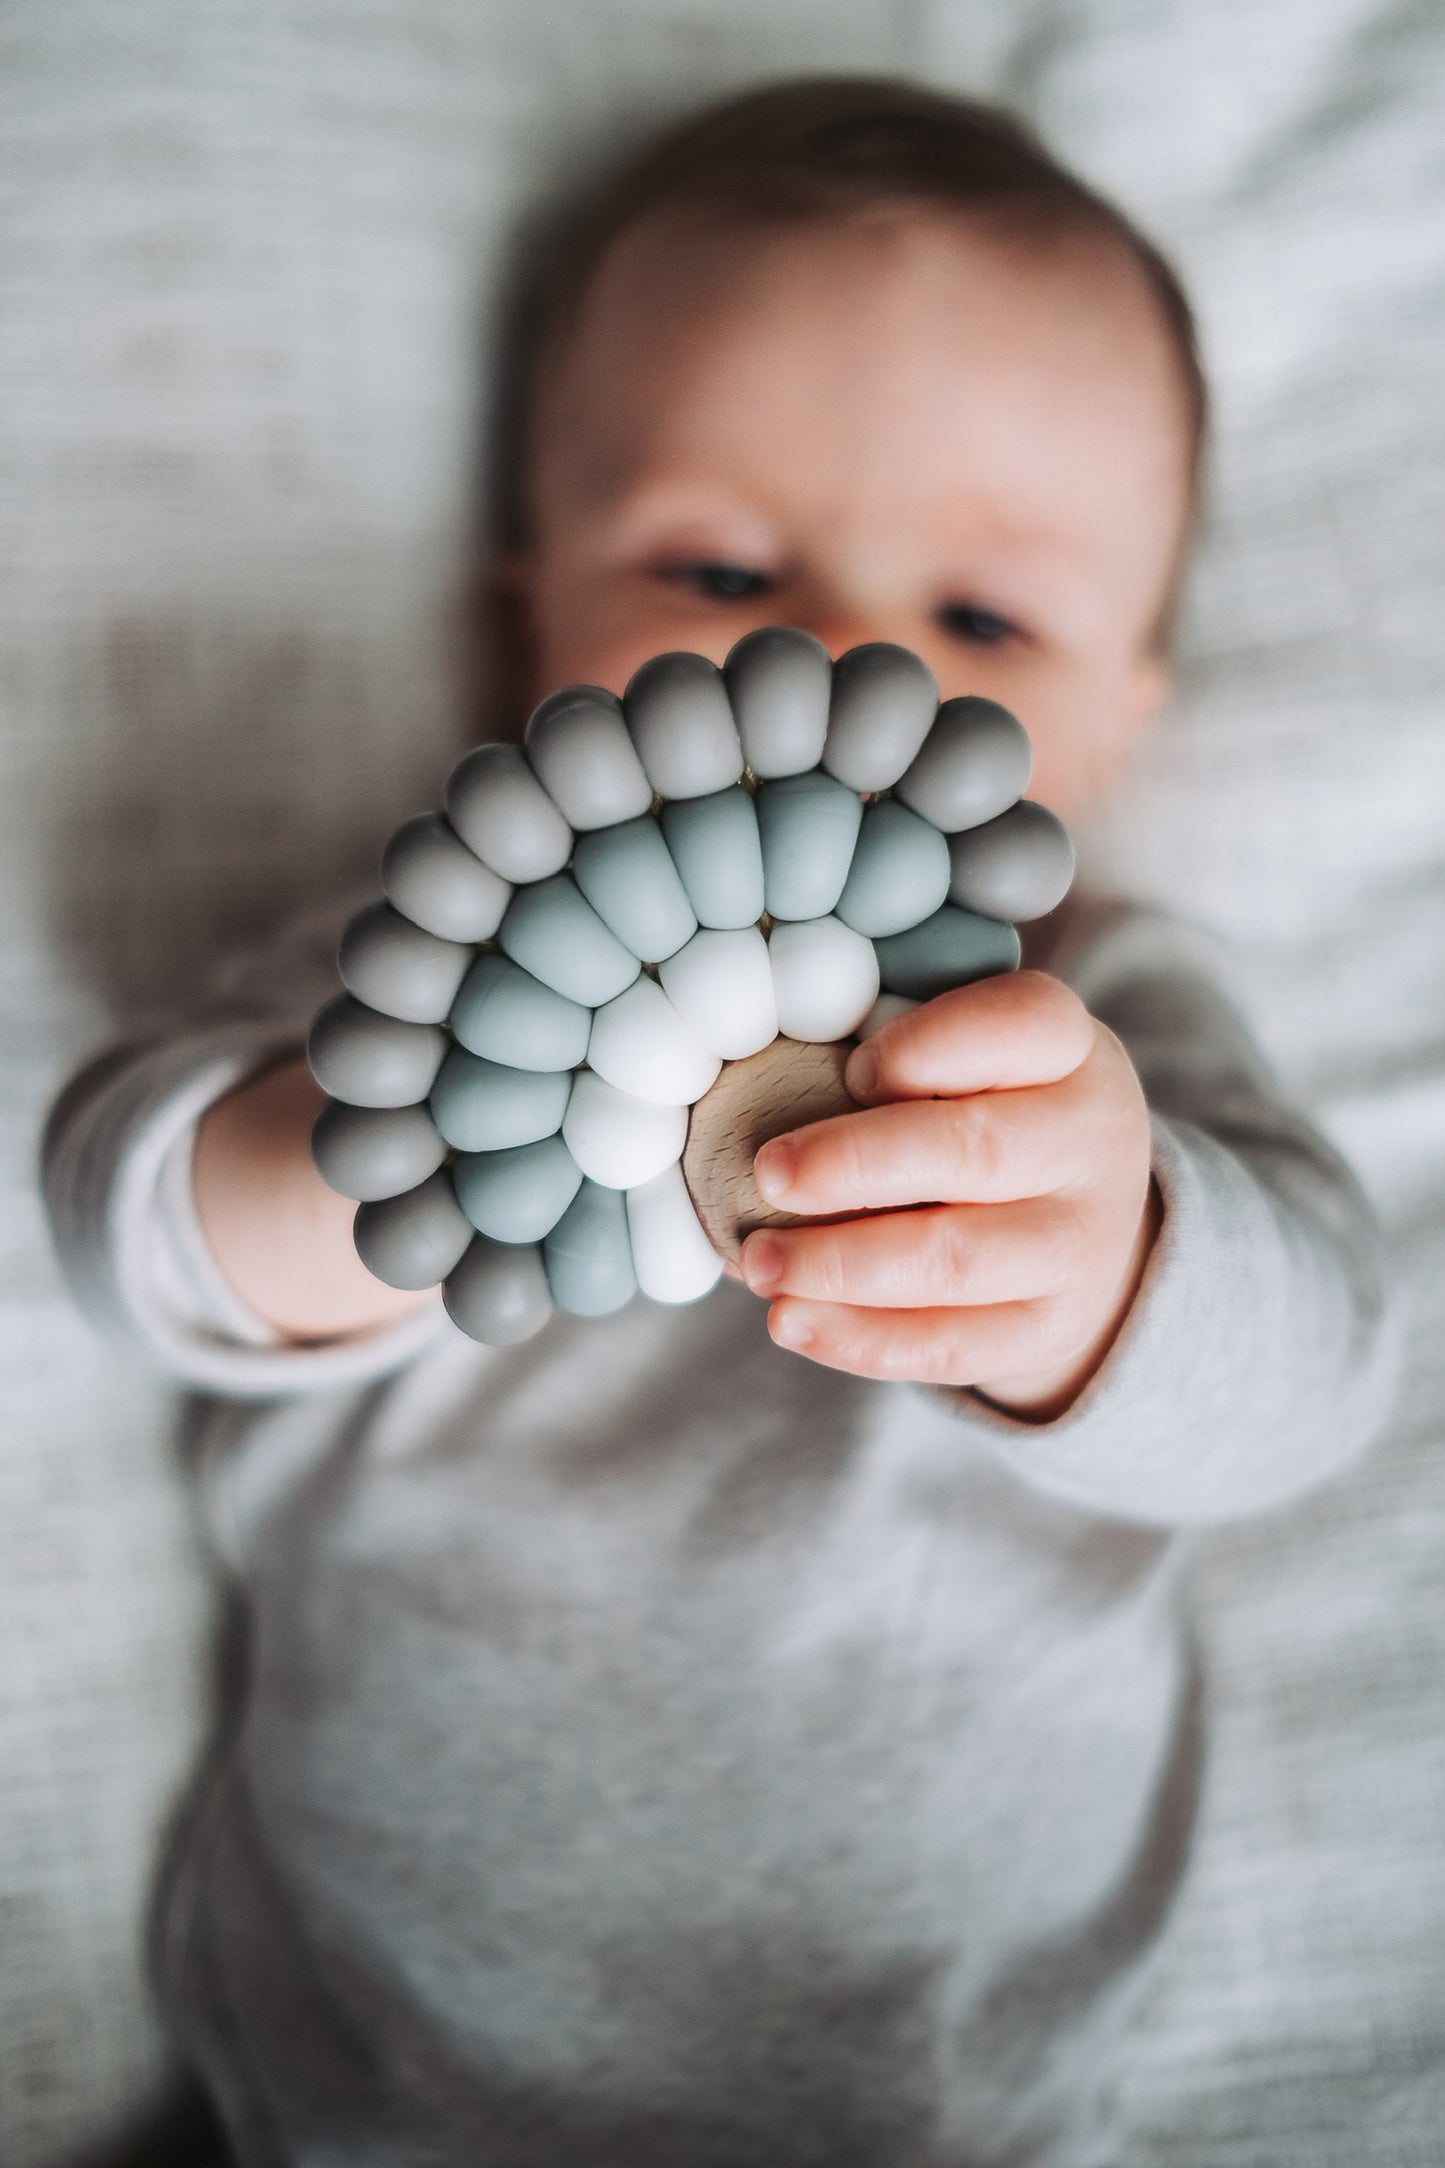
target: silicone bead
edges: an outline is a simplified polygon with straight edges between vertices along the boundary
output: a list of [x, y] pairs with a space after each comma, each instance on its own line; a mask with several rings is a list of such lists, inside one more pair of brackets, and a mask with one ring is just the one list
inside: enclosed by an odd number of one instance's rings
[[591, 1068], [622, 1092], [663, 1105], [690, 1105], [700, 1098], [717, 1078], [722, 1062], [700, 1040], [675, 1009], [658, 983], [642, 976], [627, 991], [595, 1012], [587, 1055]]
[[477, 1237], [444, 1283], [443, 1300], [448, 1313], [461, 1332], [493, 1348], [515, 1345], [532, 1338], [552, 1316], [553, 1304], [537, 1247], [510, 1247]]
[[579, 889], [607, 926], [633, 955], [654, 964], [681, 947], [696, 929], [697, 920], [657, 822], [650, 814], [578, 838], [571, 868]]
[[874, 792], [891, 786], [908, 768], [931, 729], [938, 706], [938, 686], [926, 664], [909, 650], [885, 643], [872, 643], [850, 650], [834, 664], [828, 730], [822, 765], [855, 791]]
[[618, 1191], [586, 1181], [544, 1247], [545, 1269], [553, 1299], [562, 1308], [575, 1316], [594, 1317], [612, 1314], [633, 1297], [637, 1284], [632, 1262], [624, 1199]]
[[583, 1178], [560, 1136], [508, 1150], [459, 1156], [451, 1171], [459, 1204], [473, 1227], [500, 1243], [523, 1244], [538, 1241], [552, 1230], [572, 1200]]
[[895, 933], [931, 915], [948, 897], [951, 873], [948, 841], [935, 827], [895, 801], [887, 800], [869, 806], [864, 812], [848, 878], [836, 908], [837, 916], [857, 932], [873, 939]]
[[569, 1073], [537, 1073], [500, 1065], [457, 1048], [448, 1055], [432, 1089], [430, 1104], [433, 1121], [448, 1144], [463, 1152], [497, 1151], [534, 1142], [555, 1134], [562, 1122], [573, 1080]]
[[572, 1069], [584, 1060], [591, 1026], [591, 1009], [562, 995], [495, 950], [476, 958], [454, 1002], [451, 1021], [456, 1039], [471, 1052], [511, 1067], [543, 1071]]
[[468, 753], [453, 772], [446, 789], [446, 807], [452, 824], [468, 847], [496, 873], [512, 883], [537, 881], [563, 868], [571, 854], [572, 836], [567, 823], [554, 805], [518, 747], [504, 744], [485, 744]]
[[880, 995], [857, 1028], [856, 1035], [860, 1041], [869, 1038], [900, 1016], [908, 1013], [921, 1005], [916, 999], [886, 992]]
[[443, 1162], [447, 1148], [422, 1104], [381, 1110], [331, 1102], [322, 1110], [313, 1127], [311, 1141], [313, 1159], [324, 1181], [339, 1193], [360, 1202], [372, 1202], [402, 1194], [425, 1181]]
[[383, 888], [391, 901], [407, 920], [448, 941], [476, 943], [494, 936], [510, 897], [512, 885], [475, 856], [441, 816], [426, 812], [406, 822], [390, 839], [383, 854], [381, 873]]
[[623, 1092], [589, 1069], [577, 1075], [562, 1126], [563, 1138], [582, 1172], [593, 1182], [618, 1191], [646, 1181], [679, 1158], [686, 1139], [689, 1112], [685, 1106], [662, 1106]]
[[1016, 969], [1021, 953], [1018, 936], [1011, 925], [947, 905], [917, 926], [876, 943], [882, 984], [890, 992], [907, 995], [921, 1001], [979, 978]]
[[661, 823], [666, 843], [698, 922], [706, 928], [733, 928], [754, 925], [764, 910], [764, 878], [757, 818], [751, 794], [738, 786], [711, 795], [668, 804], [662, 808]]
[[767, 626], [746, 635], [731, 649], [724, 666], [724, 675], [747, 767], [761, 780], [802, 773], [817, 766], [824, 753], [833, 668], [826, 649], [810, 635], [785, 627]]
[[347, 989], [370, 1008], [411, 1023], [440, 1023], [445, 1020], [473, 953], [468, 945], [442, 940], [408, 921], [387, 902], [377, 902], [353, 916], [342, 933], [338, 956], [339, 973]]
[[591, 1008], [615, 997], [639, 975], [639, 961], [602, 922], [569, 875], [560, 874], [516, 892], [498, 934], [501, 947], [513, 960], [568, 999]]
[[737, 782], [745, 764], [723, 677], [714, 664], [700, 655], [677, 651], [654, 657], [639, 668], [626, 687], [623, 704], [630, 734], [652, 790], [667, 800], [686, 800], [710, 794]]
[[998, 704], [974, 695], [943, 702], [927, 742], [897, 784], [897, 797], [944, 832], [953, 832], [989, 821], [1021, 796], [1031, 774], [1032, 754], [1026, 732], [1015, 716]]
[[1075, 850], [1064, 826], [1044, 807], [1025, 799], [993, 819], [954, 836], [950, 843], [951, 870], [950, 901], [999, 919], [1026, 922], [1053, 910], [1068, 891], [1075, 869]]
[[832, 916], [812, 921], [779, 923], [773, 927], [769, 945], [780, 1033], [796, 1040], [825, 1044], [851, 1034], [869, 1012], [879, 993], [879, 966], [873, 943]]
[[420, 1186], [400, 1196], [359, 1206], [354, 1223], [354, 1245], [365, 1267], [385, 1285], [416, 1292], [439, 1284], [457, 1263], [472, 1239], [472, 1230], [456, 1200], [449, 1174], [441, 1169]]
[[776, 1004], [766, 942], [756, 926], [733, 930], [701, 929], [685, 947], [660, 967], [659, 978], [669, 1001], [711, 1052], [725, 1060], [736, 1060], [761, 1050], [777, 1036]]
[[446, 1034], [434, 1025], [415, 1024], [380, 1015], [346, 994], [327, 1003], [315, 1018], [307, 1043], [307, 1055], [315, 1080], [334, 1098], [366, 1108], [400, 1108], [425, 1098], [448, 1046]]
[[856, 792], [819, 769], [809, 773], [766, 783], [757, 792], [756, 805], [764, 871], [765, 909], [776, 918], [806, 920], [832, 912], [847, 880], [861, 820], [862, 806]]
[[652, 790], [629, 737], [617, 699], [600, 687], [585, 685], [565, 688], [543, 701], [528, 721], [524, 741], [527, 758], [551, 799], [574, 829], [581, 833], [636, 817], [650, 808]]
[[633, 1266], [640, 1289], [651, 1299], [668, 1304], [684, 1304], [698, 1300], [716, 1285], [723, 1272], [723, 1260], [713, 1249], [697, 1219], [680, 1167], [675, 1165], [626, 1193], [626, 1209]]

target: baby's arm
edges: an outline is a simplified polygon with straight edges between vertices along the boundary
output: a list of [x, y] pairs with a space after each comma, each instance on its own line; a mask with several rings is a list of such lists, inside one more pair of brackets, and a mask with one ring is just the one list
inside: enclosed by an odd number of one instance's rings
[[353, 1238], [354, 1203], [331, 1189], [316, 1171], [310, 1148], [311, 1127], [326, 1101], [303, 1059], [264, 1071], [219, 1100], [198, 1122], [192, 1158], [193, 1193], [198, 1225], [224, 1278], [250, 1310], [290, 1341], [352, 1336], [387, 1324], [435, 1298], [392, 1290], [362, 1265]]
[[[793, 1135], [795, 1186], [821, 1212], [891, 1182], [894, 1202], [942, 1192], [939, 1169], [953, 1163], [963, 1203], [929, 1230], [917, 1211], [839, 1228], [766, 1231], [785, 1259], [777, 1323], [804, 1322], [819, 1356], [871, 1374], [981, 1383], [1018, 1406], [1012, 1415], [965, 1391], [954, 1403], [1028, 1483], [1092, 1510], [1163, 1523], [1205, 1522], [1260, 1510], [1303, 1491], [1344, 1464], [1379, 1428], [1393, 1388], [1397, 1341], [1385, 1299], [1379, 1238], [1359, 1189], [1330, 1147], [1280, 1096], [1247, 1033], [1181, 929], [1146, 914], [1101, 909], [1066, 967], [1076, 993], [1110, 1031], [1088, 1046], [1070, 1081], [1019, 1085], [1017, 1068], [967, 1109], [913, 1099]], [[941, 1090], [974, 1059], [960, 1026], [995, 1002], [1002, 1019], [1015, 999], [1061, 1052], [1070, 1003], [1023, 980], [1011, 998], [1001, 982], [947, 997], [890, 1028], [893, 1088]], [[1031, 1113], [1047, 1099], [1065, 1113], [1069, 1088], [1077, 1092], [1073, 1141], [1035, 1136]], [[1158, 1230], [1140, 1193], [1138, 1114], [1147, 1096]], [[887, 1112], [892, 1143], [882, 1176], [859, 1149]], [[1064, 1376], [1061, 1412], [1049, 1393], [1051, 1360]], [[994, 1262], [973, 1229], [1002, 1235]], [[909, 1137], [928, 1139], [910, 1168]], [[1067, 1379], [1072, 1358], [1088, 1383]], [[1133, 1083], [1117, 1074], [1126, 1053]]]

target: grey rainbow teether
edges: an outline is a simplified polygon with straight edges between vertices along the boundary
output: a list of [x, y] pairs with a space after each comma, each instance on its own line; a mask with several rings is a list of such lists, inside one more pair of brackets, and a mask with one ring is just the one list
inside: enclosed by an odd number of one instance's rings
[[781, 1038], [825, 1051], [803, 1089], [820, 1109], [839, 1088], [836, 1046], [942, 991], [1018, 965], [1017, 921], [1051, 911], [1073, 878], [1073, 846], [1053, 814], [1022, 799], [1032, 760], [1023, 726], [995, 702], [939, 698], [928, 668], [908, 650], [877, 643], [831, 661], [808, 634], [771, 626], [740, 640], [722, 670], [695, 654], [659, 655], [636, 672], [622, 700], [594, 686], [570, 686], [543, 701], [520, 747], [485, 744], [464, 756], [446, 787], [446, 814], [421, 814], [399, 828], [382, 857], [384, 897], [351, 920], [338, 957], [345, 992], [320, 1011], [307, 1046], [313, 1072], [332, 1100], [316, 1123], [313, 1153], [325, 1181], [359, 1203], [355, 1242], [370, 1271], [399, 1289], [442, 1285], [446, 1309], [463, 1332], [495, 1346], [530, 1338], [557, 1306], [585, 1318], [609, 1315], [638, 1292], [663, 1303], [691, 1303], [715, 1285], [737, 1232], [716, 1204], [700, 1218], [683, 1171], [693, 1106], [720, 1110], [695, 1126], [703, 1161], [725, 1127], [756, 1143], [764, 1117], [746, 1102], [751, 1061]]

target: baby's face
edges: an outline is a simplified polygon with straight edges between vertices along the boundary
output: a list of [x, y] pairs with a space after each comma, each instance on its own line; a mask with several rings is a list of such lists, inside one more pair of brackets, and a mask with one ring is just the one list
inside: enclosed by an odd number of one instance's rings
[[1151, 641], [1178, 544], [1187, 491], [1183, 402], [1170, 352], [1133, 265], [1099, 243], [1045, 253], [1000, 245], [954, 218], [908, 211], [765, 230], [656, 223], [627, 234], [604, 262], [539, 410], [530, 488], [532, 542], [512, 568], [529, 631], [535, 696], [571, 680], [621, 688], [636, 665], [660, 650], [689, 649], [719, 660], [748, 629], [777, 621], [809, 629], [835, 654], [864, 641], [896, 641], [927, 659], [945, 696], [973, 691], [1002, 701], [1023, 719], [1036, 749], [1032, 796], [1075, 816], [1111, 778], [1166, 687]]

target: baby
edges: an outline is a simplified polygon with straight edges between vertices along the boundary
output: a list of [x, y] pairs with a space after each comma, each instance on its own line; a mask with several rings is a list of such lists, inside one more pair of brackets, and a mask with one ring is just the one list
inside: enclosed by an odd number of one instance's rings
[[[1047, 923], [1023, 972], [950, 993], [891, 1023], [850, 1057], [857, 1112], [775, 1140], [756, 1161], [764, 1196], [794, 1214], [865, 1216], [752, 1234], [736, 1284], [683, 1312], [642, 1304], [600, 1323], [558, 1317], [525, 1348], [486, 1352], [360, 1269], [346, 1205], [318, 1180], [306, 1144], [320, 1097], [296, 1054], [335, 935], [295, 942], [192, 1032], [107, 1062], [69, 1092], [49, 1138], [47, 1180], [61, 1250], [92, 1309], [214, 1394], [201, 1466], [218, 1542], [235, 1575], [248, 1652], [241, 1708], [169, 1892], [165, 1974], [172, 2011], [242, 2161], [586, 2165], [1107, 2163], [1107, 2070], [1185, 1861], [1203, 1743], [1182, 1584], [1188, 1528], [1275, 1505], [1334, 1472], [1378, 1425], [1390, 1384], [1374, 1236], [1346, 1171], [1274, 1091], [1188, 941], [1143, 913], [1086, 899]], [[922, 654], [945, 694], [985, 693], [1021, 715], [1036, 748], [1033, 794], [1069, 819], [1105, 791], [1167, 694], [1166, 638], [1195, 507], [1205, 405], [1187, 308], [1169, 268], [1130, 226], [1000, 115], [894, 84], [784, 84], [686, 124], [632, 162], [578, 219], [537, 308], [515, 428], [512, 521], [496, 589], [527, 698], [576, 679], [615, 688], [660, 650], [723, 656], [756, 625], [799, 625], [834, 652], [882, 639]]]

